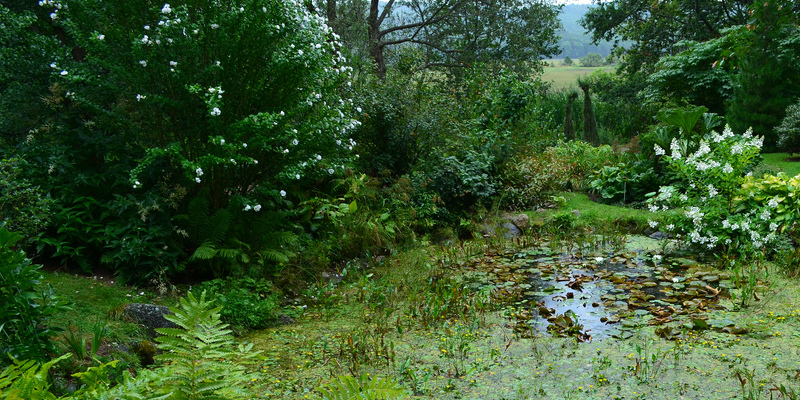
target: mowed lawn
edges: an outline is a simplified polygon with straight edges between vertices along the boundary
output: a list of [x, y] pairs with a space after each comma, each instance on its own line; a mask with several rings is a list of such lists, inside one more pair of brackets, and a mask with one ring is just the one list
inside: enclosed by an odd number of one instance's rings
[[551, 64], [555, 64], [555, 66], [545, 66], [542, 80], [546, 82], [548, 81], [552, 82], [554, 88], [561, 89], [573, 87], [577, 88], [577, 78], [587, 76], [598, 70], [603, 70], [609, 72], [614, 70], [614, 66], [592, 67], [582, 67], [575, 64], [579, 64], [579, 60], [574, 60], [574, 66], [563, 66], [563, 60], [558, 59], [547, 61]]
[[791, 155], [787, 153], [762, 153], [764, 163], [778, 168], [790, 176], [795, 176], [800, 174], [800, 161], [795, 160], [799, 158], [797, 154]]

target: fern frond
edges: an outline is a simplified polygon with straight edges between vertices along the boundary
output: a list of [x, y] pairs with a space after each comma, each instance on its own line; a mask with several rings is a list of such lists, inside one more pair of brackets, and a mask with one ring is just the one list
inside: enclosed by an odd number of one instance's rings
[[270, 236], [271, 241], [278, 245], [283, 245], [290, 244], [294, 242], [298, 239], [297, 235], [291, 232], [283, 231], [276, 231], [278, 232], [273, 232]]
[[65, 354], [44, 364], [40, 365], [35, 361], [31, 360], [21, 361], [13, 360], [14, 364], [4, 369], [0, 374], [0, 398], [26, 400], [32, 399], [41, 400], [54, 400], [57, 398], [48, 390], [50, 386], [49, 377], [49, 370], [57, 363], [71, 356], [71, 354]]
[[240, 249], [222, 248], [224, 249], [218, 249], [216, 255], [221, 258], [227, 260], [234, 261], [246, 254]]
[[342, 375], [335, 377], [333, 381], [318, 389], [322, 394], [325, 400], [388, 400], [405, 399], [409, 396], [398, 382], [390, 378], [383, 378], [363, 374], [357, 379], [352, 376]]
[[189, 238], [194, 242], [198, 242], [203, 238], [207, 238], [207, 231], [209, 223], [209, 212], [210, 202], [207, 189], [204, 189], [194, 197], [189, 204], [187, 209], [189, 222], [188, 229]]
[[180, 328], [161, 328], [156, 331], [162, 335], [156, 339], [159, 349], [166, 351], [155, 358], [166, 362], [163, 388], [177, 394], [177, 398], [183, 398], [204, 400], [248, 398], [248, 391], [239, 389], [249, 381], [250, 376], [245, 373], [243, 365], [232, 360], [243, 360], [256, 356], [258, 352], [246, 355], [233, 351], [233, 337], [228, 325], [221, 322], [220, 307], [213, 307], [212, 301], [206, 301], [206, 292], [201, 293], [199, 300], [190, 292], [187, 297], [180, 300], [180, 307], [171, 308], [173, 315], [164, 316]]
[[408, 397], [405, 391], [398, 382], [389, 377], [381, 378], [376, 376], [370, 377], [366, 375], [362, 375], [360, 379], [362, 387], [368, 395], [369, 399], [383, 400], [398, 399], [402, 399]]
[[222, 209], [209, 218], [206, 239], [214, 243], [222, 243], [225, 239], [231, 223], [232, 215], [228, 210]]
[[210, 260], [216, 257], [218, 250], [215, 244], [209, 241], [204, 241], [195, 251], [189, 259], [189, 261], [206, 260]]
[[263, 249], [259, 254], [263, 260], [267, 261], [278, 262], [283, 262], [285, 263], [289, 261], [289, 257], [287, 256], [286, 252], [280, 250], [272, 249]]

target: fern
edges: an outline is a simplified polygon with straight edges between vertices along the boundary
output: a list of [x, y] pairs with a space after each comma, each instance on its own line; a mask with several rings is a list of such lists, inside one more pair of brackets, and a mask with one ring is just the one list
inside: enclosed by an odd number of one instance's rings
[[324, 385], [318, 389], [322, 394], [325, 400], [384, 400], [405, 399], [409, 396], [398, 382], [390, 378], [381, 378], [363, 373], [359, 378], [347, 375], [337, 376], [331, 383]]
[[208, 190], [203, 190], [191, 201], [188, 207], [188, 214], [176, 216], [176, 220], [188, 222], [187, 234], [191, 246], [197, 246], [188, 261], [201, 261], [206, 263], [216, 277], [223, 276], [230, 266], [236, 266], [239, 262], [243, 263], [250, 262], [245, 249], [249, 249], [248, 245], [234, 238], [229, 240], [232, 215], [231, 211], [223, 209], [211, 214]]
[[7, 400], [55, 400], [56, 396], [52, 394], [49, 390], [50, 385], [48, 377], [50, 368], [57, 363], [71, 356], [67, 354], [41, 365], [33, 360], [20, 361], [14, 360], [14, 364], [7, 367], [0, 374], [0, 398]]
[[174, 314], [164, 316], [180, 328], [161, 328], [156, 331], [163, 336], [156, 339], [163, 353], [155, 358], [166, 363], [164, 368], [169, 372], [164, 374], [163, 390], [173, 394], [169, 399], [225, 399], [248, 398], [248, 391], [244, 389], [250, 378], [241, 362], [256, 356], [258, 352], [252, 352], [252, 346], [239, 346], [238, 351], [233, 351], [233, 337], [227, 325], [220, 321], [220, 307], [212, 307], [211, 301], [206, 301], [204, 291], [198, 299], [190, 293], [180, 300], [180, 307], [171, 309]]

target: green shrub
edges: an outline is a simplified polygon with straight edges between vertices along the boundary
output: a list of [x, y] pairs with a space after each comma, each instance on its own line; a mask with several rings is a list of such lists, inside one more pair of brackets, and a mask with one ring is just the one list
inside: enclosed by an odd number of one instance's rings
[[[61, 329], [46, 325], [49, 316], [67, 309], [67, 304], [56, 296], [51, 286], [41, 284], [40, 266], [32, 264], [23, 251], [14, 249], [14, 245], [23, 238], [18, 234], [10, 232], [0, 224], [0, 354], [7, 354], [18, 359], [32, 359], [44, 362], [56, 350], [52, 338]], [[0, 364], [8, 362], [7, 357], [1, 357]]]
[[551, 193], [560, 190], [583, 190], [589, 187], [594, 172], [615, 161], [616, 157], [611, 147], [606, 145], [595, 147], [585, 142], [578, 141], [562, 142], [555, 146], [549, 147], [541, 154], [517, 155], [505, 165], [501, 174], [503, 185], [503, 204], [513, 207], [519, 207], [538, 206], [548, 201]]
[[591, 180], [590, 187], [594, 193], [600, 195], [601, 201], [608, 203], [623, 203], [640, 202], [646, 200], [646, 195], [657, 190], [661, 180], [656, 174], [651, 160], [646, 159], [638, 161], [633, 161], [612, 166], [605, 166], [594, 175], [595, 179]]
[[52, 201], [40, 188], [32, 185], [29, 180], [23, 178], [21, 172], [26, 163], [19, 159], [2, 159], [0, 163], [0, 221], [5, 221], [7, 229], [18, 232], [24, 237], [26, 242], [34, 242], [42, 233], [50, 219], [51, 215], [50, 209]]
[[605, 143], [611, 144], [617, 141], [624, 143], [645, 132], [652, 123], [652, 118], [658, 109], [650, 102], [646, 101], [642, 93], [648, 86], [646, 79], [640, 74], [633, 75], [622, 78], [615, 74], [602, 71], [595, 71], [591, 76], [595, 118], [601, 133], [605, 132]]
[[497, 160], [491, 154], [479, 152], [472, 150], [468, 150], [459, 156], [451, 155], [447, 156], [442, 155], [429, 160], [428, 164], [422, 166], [424, 172], [425, 186], [440, 196], [442, 205], [452, 212], [458, 213], [469, 209], [479, 203], [487, 204], [498, 189], [494, 172]]
[[360, 85], [359, 96], [353, 101], [362, 107], [363, 123], [352, 133], [358, 144], [359, 157], [358, 162], [359, 169], [373, 176], [384, 176], [397, 177], [411, 172], [424, 153], [443, 145], [448, 137], [452, 136], [455, 127], [452, 101], [435, 86], [421, 81], [417, 84], [410, 84], [411, 77], [390, 73], [383, 80], [368, 79]]
[[[361, 123], [352, 118], [356, 111], [349, 97], [351, 74], [331, 29], [301, 2], [250, 1], [238, 6], [209, 0], [153, 5], [130, 0], [110, 2], [64, 0], [58, 3], [42, 1], [37, 14], [48, 29], [28, 30], [49, 39], [55, 29], [63, 46], [52, 48], [24, 48], [35, 59], [46, 49], [47, 83], [36, 82], [46, 108], [31, 131], [32, 140], [19, 144], [22, 157], [36, 166], [25, 176], [55, 197], [53, 225], [42, 243], [48, 254], [89, 271], [99, 258], [129, 280], [146, 280], [183, 273], [226, 274], [239, 267], [273, 263], [287, 238], [288, 213], [293, 200], [338, 175], [356, 158], [350, 132]], [[209, 216], [231, 213], [226, 241], [186, 240], [186, 223], [176, 216], [190, 215], [189, 206], [205, 189]], [[231, 265], [228, 251], [241, 251], [237, 265]]]
[[599, 54], [595, 53], [589, 53], [580, 59], [581, 66], [586, 67], [599, 67], [604, 65], [604, 59]]
[[247, 277], [239, 278], [216, 279], [204, 282], [194, 287], [192, 291], [200, 293], [207, 292], [209, 298], [214, 300], [221, 305], [220, 315], [223, 321], [237, 330], [263, 329], [275, 321], [280, 310], [277, 290], [267, 281]]

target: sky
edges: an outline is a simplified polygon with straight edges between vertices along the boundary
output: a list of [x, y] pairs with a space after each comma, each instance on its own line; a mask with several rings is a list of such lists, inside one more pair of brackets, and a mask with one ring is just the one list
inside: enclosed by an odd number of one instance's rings
[[555, 0], [556, 5], [557, 4], [591, 4], [593, 0]]

